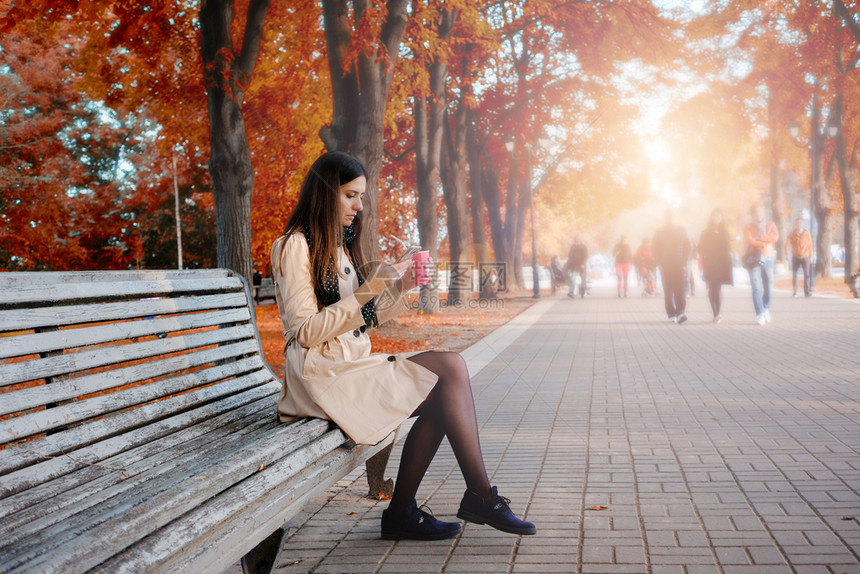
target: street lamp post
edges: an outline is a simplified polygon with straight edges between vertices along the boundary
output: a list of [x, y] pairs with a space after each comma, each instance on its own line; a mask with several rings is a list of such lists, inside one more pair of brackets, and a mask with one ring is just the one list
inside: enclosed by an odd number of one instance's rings
[[812, 129], [809, 140], [804, 140], [799, 137], [800, 127], [796, 122], [789, 123], [789, 132], [791, 137], [795, 144], [809, 149], [811, 165], [810, 190], [809, 227], [809, 231], [812, 242], [812, 254], [810, 264], [810, 288], [814, 288], [816, 273], [816, 259], [815, 240], [813, 235], [816, 185], [818, 175], [817, 171], [818, 165], [817, 159], [818, 149], [821, 137], [826, 137], [829, 139], [836, 137], [839, 129], [835, 126], [827, 126], [824, 131], [820, 133], [818, 126], [812, 126]]

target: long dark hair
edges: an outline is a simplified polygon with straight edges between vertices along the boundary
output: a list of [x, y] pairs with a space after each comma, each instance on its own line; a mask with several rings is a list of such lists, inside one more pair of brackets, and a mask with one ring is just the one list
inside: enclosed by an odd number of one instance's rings
[[[287, 221], [284, 232], [284, 236], [303, 231], [303, 227], [307, 225], [310, 237], [309, 246], [312, 276], [315, 292], [318, 302], [323, 301], [324, 284], [327, 270], [337, 259], [337, 250], [343, 242], [343, 227], [340, 218], [340, 186], [350, 182], [361, 176], [367, 177], [367, 173], [360, 161], [346, 153], [336, 151], [326, 153], [319, 157], [310, 168], [302, 184], [297, 203]], [[345, 246], [358, 273], [363, 269], [366, 263], [361, 247], [362, 221], [362, 212], [358, 211], [351, 225], [355, 232], [355, 238]]]

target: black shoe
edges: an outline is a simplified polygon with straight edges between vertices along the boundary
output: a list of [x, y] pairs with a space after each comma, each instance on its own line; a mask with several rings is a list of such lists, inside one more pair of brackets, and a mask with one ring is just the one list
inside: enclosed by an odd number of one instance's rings
[[440, 540], [454, 537], [460, 533], [461, 529], [460, 524], [445, 522], [435, 519], [429, 511], [421, 510], [413, 499], [403, 514], [395, 515], [387, 509], [383, 511], [381, 525], [381, 538], [387, 540], [401, 540], [405, 539], [420, 540]]
[[464, 495], [457, 514], [459, 518], [478, 524], [486, 524], [507, 533], [523, 535], [533, 535], [537, 532], [534, 524], [519, 519], [514, 515], [509, 506], [510, 500], [498, 495], [496, 486], [492, 486], [492, 496], [489, 500], [485, 500], [476, 494], [467, 490]]

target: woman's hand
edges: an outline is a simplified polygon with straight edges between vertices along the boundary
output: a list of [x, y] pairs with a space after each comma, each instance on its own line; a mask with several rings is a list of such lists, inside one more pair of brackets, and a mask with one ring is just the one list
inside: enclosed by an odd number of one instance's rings
[[405, 293], [413, 289], [416, 285], [416, 277], [414, 259], [410, 259], [405, 262], [409, 264], [405, 272], [401, 277], [401, 292]]
[[383, 263], [378, 266], [372, 276], [367, 279], [354, 293], [359, 302], [363, 304], [386, 291], [395, 291], [391, 295], [398, 299], [400, 293], [407, 291], [414, 287], [413, 261], [411, 259], [396, 263]]

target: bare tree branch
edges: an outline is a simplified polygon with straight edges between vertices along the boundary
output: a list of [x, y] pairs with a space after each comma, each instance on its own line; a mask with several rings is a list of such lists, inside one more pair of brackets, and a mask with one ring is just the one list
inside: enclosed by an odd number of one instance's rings
[[839, 17], [854, 36], [858, 43], [860, 43], [860, 26], [845, 5], [842, 0], [833, 0], [832, 10], [837, 17]]
[[262, 41], [262, 34], [265, 17], [270, 6], [269, 0], [251, 0], [248, 10], [247, 19], [241, 52], [237, 60], [237, 69], [243, 74], [246, 85], [249, 80], [259, 54]]

